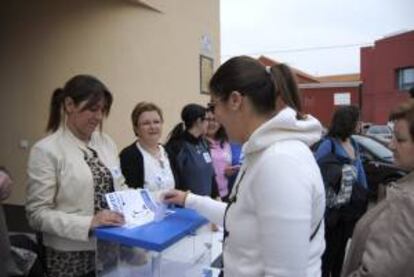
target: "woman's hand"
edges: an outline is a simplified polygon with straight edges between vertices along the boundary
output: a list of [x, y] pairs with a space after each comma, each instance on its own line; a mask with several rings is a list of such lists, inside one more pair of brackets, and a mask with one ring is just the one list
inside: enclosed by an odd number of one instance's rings
[[219, 228], [217, 224], [211, 223], [210, 227], [211, 225], [211, 231], [214, 232], [218, 232], [219, 230]]
[[236, 174], [240, 169], [240, 165], [235, 165], [233, 166], [229, 166], [225, 167], [224, 172], [226, 177], [230, 177]]
[[91, 229], [102, 226], [120, 226], [124, 224], [125, 222], [124, 217], [122, 214], [108, 210], [102, 210], [95, 214], [91, 222]]
[[178, 205], [185, 206], [185, 201], [187, 196], [189, 192], [185, 192], [178, 190], [173, 189], [163, 193], [161, 197], [162, 201], [163, 202], [167, 204], [174, 204]]

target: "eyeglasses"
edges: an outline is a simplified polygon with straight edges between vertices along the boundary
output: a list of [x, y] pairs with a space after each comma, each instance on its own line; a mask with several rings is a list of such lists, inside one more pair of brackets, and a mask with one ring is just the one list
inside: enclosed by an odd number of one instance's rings
[[215, 106], [216, 104], [212, 102], [209, 102], [207, 105], [209, 111], [210, 111], [214, 113], [215, 109]]

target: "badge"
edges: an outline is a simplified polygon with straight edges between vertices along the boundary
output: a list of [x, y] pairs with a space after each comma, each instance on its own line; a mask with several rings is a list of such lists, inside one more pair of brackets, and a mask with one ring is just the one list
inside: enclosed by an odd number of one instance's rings
[[210, 154], [208, 152], [204, 152], [203, 155], [204, 159], [206, 163], [211, 163], [212, 161]]
[[118, 167], [114, 167], [110, 169], [112, 175], [114, 179], [117, 179], [121, 177], [122, 175], [122, 171], [121, 173], [120, 167], [116, 166]]

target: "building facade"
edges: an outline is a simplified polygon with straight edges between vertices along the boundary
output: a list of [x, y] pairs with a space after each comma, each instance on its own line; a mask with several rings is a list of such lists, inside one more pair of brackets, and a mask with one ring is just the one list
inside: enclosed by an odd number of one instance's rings
[[[308, 74], [298, 69], [291, 67], [292, 70], [296, 77], [301, 93], [304, 112], [312, 115], [319, 119], [324, 126], [328, 128], [332, 116], [337, 106], [344, 105], [353, 105], [360, 106], [361, 98], [361, 83], [359, 79], [359, 74], [353, 74], [317, 77]], [[262, 55], [259, 59], [261, 63], [267, 66], [271, 66], [280, 63]]]
[[380, 124], [385, 124], [388, 120], [389, 112], [396, 106], [409, 98], [408, 90], [414, 86], [414, 31], [411, 31], [391, 36], [375, 41], [374, 46], [361, 48], [361, 79], [363, 83], [362, 90], [362, 114], [364, 121], [372, 122]]
[[305, 112], [310, 114], [319, 119], [323, 126], [327, 128], [337, 107], [344, 105], [354, 105], [360, 107], [361, 91], [361, 82], [357, 80], [358, 81], [340, 82], [339, 81], [333, 82], [324, 82], [305, 84], [298, 84], [302, 94], [302, 98]]
[[112, 136], [121, 150], [135, 139], [130, 120], [130, 112], [139, 101], [151, 101], [159, 105], [164, 113], [164, 138], [180, 118], [181, 107], [190, 102], [205, 104], [210, 100], [201, 92], [201, 55], [207, 57], [206, 68], [211, 71], [220, 64], [220, 39], [219, 0], [200, 1], [186, 0], [167, 1], [155, 0], [73, 0], [64, 1], [46, 0], [31, 1], [17, 0], [4, 0], [0, 12], [0, 35], [2, 39], [0, 46], [0, 130], [0, 163], [12, 173], [15, 183], [14, 190], [9, 202], [15, 204], [22, 204], [24, 197], [27, 160], [30, 147], [45, 134], [50, 98], [55, 89], [62, 86], [68, 79], [77, 74], [91, 74], [102, 80], [113, 94], [114, 101], [109, 118], [104, 123], [104, 131]]
[[[365, 122], [380, 124], [386, 124], [391, 110], [399, 104], [410, 97], [408, 91], [414, 87], [414, 30], [403, 33], [397, 34], [375, 41], [373, 46], [361, 48], [361, 59], [360, 74], [352, 74], [316, 77], [294, 68], [292, 68], [296, 76], [303, 98], [304, 110], [318, 118], [324, 126], [328, 126], [336, 107], [340, 105], [355, 105], [361, 108], [361, 119]], [[273, 65], [279, 63], [267, 57], [260, 57], [259, 61], [266, 65]]]

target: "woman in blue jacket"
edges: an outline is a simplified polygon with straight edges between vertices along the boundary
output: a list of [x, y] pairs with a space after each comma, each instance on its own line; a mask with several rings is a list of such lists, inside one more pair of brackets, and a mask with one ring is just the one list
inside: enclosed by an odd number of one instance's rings
[[[322, 270], [322, 276], [340, 277], [347, 241], [351, 237], [355, 225], [358, 220], [364, 213], [366, 209], [366, 193], [368, 188], [365, 174], [360, 155], [358, 146], [351, 136], [356, 132], [359, 127], [359, 119], [360, 115], [358, 107], [353, 106], [342, 106], [337, 109], [334, 115], [327, 135], [314, 154], [321, 168], [322, 175], [324, 178], [326, 194], [326, 206], [325, 227], [326, 249], [323, 257]], [[338, 164], [340, 165], [338, 170], [333, 167], [328, 167], [327, 162], [332, 164], [332, 160], [327, 160], [326, 156], [333, 154]], [[337, 175], [331, 171], [339, 171]]]
[[208, 123], [206, 120], [206, 108], [197, 104], [188, 104], [183, 109], [181, 113], [182, 122], [176, 125], [170, 134], [166, 145], [166, 149], [170, 158], [172, 168], [176, 175], [176, 187], [182, 190], [191, 192], [198, 195], [205, 195], [214, 197], [218, 197], [218, 189], [216, 184], [214, 171], [208, 145], [204, 138], [207, 131]]

